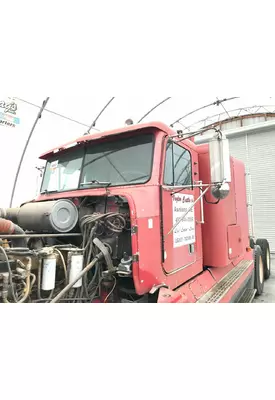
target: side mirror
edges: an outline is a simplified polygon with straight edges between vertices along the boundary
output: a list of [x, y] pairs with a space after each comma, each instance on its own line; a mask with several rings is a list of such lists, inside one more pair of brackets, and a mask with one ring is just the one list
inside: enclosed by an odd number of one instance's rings
[[210, 161], [211, 177], [211, 184], [214, 185], [212, 192], [213, 196], [219, 200], [223, 199], [227, 197], [230, 191], [231, 175], [231, 166], [230, 157], [229, 142], [225, 135], [219, 133], [210, 141], [209, 146]]

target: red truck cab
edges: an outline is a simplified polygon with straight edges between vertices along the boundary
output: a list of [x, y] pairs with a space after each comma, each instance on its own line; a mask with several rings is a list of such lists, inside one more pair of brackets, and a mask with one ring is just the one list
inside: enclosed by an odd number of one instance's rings
[[[103, 301], [126, 302], [192, 303], [201, 302], [251, 302], [256, 293], [261, 294], [268, 266], [267, 257], [268, 241], [264, 242], [266, 247], [255, 246], [254, 250], [250, 247], [249, 226], [246, 199], [245, 168], [243, 163], [227, 155], [226, 140], [218, 135], [210, 145], [195, 145], [193, 137], [187, 138], [162, 123], [157, 122], [130, 126], [108, 132], [87, 135], [43, 154], [40, 158], [47, 161], [40, 195], [35, 200], [18, 211], [18, 220], [24, 230], [39, 226], [45, 231], [45, 215], [56, 222], [55, 227], [67, 242], [64, 232], [82, 234], [83, 243], [74, 242], [74, 246], [79, 246], [79, 251], [84, 248], [84, 259], [88, 262], [95, 249], [88, 235], [94, 235], [109, 251], [99, 269], [103, 275], [97, 272], [99, 285], [104, 279], [105, 270], [109, 268], [107, 291]], [[45, 213], [37, 210], [56, 203], [60, 204], [58, 210]], [[73, 206], [77, 209], [79, 228], [71, 224], [75, 217]], [[63, 200], [70, 201], [70, 210], [65, 203], [58, 203]], [[90, 246], [89, 254], [85, 255], [86, 246]], [[30, 213], [39, 217], [30, 217]]]

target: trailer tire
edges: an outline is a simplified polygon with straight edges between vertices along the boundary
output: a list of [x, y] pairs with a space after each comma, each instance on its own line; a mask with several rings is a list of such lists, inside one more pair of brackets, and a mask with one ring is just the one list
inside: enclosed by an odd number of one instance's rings
[[264, 265], [263, 260], [261, 247], [257, 245], [256, 244], [254, 248], [255, 276], [255, 281], [254, 286], [257, 291], [256, 295], [259, 296], [263, 293], [264, 289], [265, 278], [264, 277]]
[[270, 247], [269, 242], [265, 239], [258, 239], [256, 243], [257, 245], [261, 247], [262, 252], [262, 256], [264, 265], [264, 271], [265, 280], [267, 280], [270, 278], [271, 272], [271, 258]]

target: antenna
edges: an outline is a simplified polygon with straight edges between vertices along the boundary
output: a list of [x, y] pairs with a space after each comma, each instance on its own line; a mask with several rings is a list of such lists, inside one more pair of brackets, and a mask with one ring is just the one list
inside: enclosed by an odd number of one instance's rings
[[155, 106], [141, 118], [138, 122], [138, 124], [140, 123], [150, 114], [157, 108], [172, 98], [170, 97], [169, 97], [165, 99]]
[[116, 97], [112, 97], [100, 112], [93, 122], [89, 129], [85, 135], [91, 134], [90, 133], [93, 128], [95, 128], [96, 124], [98, 120], [104, 112], [113, 101], [115, 98]]
[[199, 111], [212, 106], [219, 106], [225, 102], [230, 101], [235, 99], [239, 99], [239, 97], [233, 97], [231, 98], [221, 100], [217, 99], [218, 100], [213, 103], [209, 104], [199, 108], [187, 114], [180, 118], [170, 125], [173, 128], [175, 124], [179, 123], [180, 122], [185, 118]]

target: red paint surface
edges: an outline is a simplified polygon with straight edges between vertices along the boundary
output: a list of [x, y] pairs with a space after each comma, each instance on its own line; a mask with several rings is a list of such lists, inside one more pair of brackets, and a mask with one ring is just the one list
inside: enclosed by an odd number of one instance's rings
[[0, 218], [0, 233], [7, 234], [13, 234], [15, 228], [13, 223], [12, 222], [2, 218]]
[[168, 289], [162, 288], [159, 293], [158, 302], [159, 304], [170, 303], [188, 303], [188, 298], [183, 294], [179, 292], [172, 291]]
[[[208, 266], [223, 268], [231, 264], [232, 261], [236, 261], [235, 266], [239, 261], [239, 257], [244, 257], [246, 253], [246, 249], [249, 245], [249, 236], [246, 189], [243, 163], [231, 158], [232, 183], [230, 185], [231, 190], [229, 196], [218, 204], [210, 204], [204, 203], [205, 211], [205, 223], [203, 226], [203, 242], [204, 264]], [[204, 153], [199, 155], [200, 169], [201, 178], [205, 182], [209, 182], [210, 178], [209, 155], [205, 146]], [[217, 200], [212, 195], [210, 191], [207, 196], [208, 202], [216, 202]]]
[[242, 235], [242, 230], [240, 226], [238, 225], [231, 225], [233, 226], [228, 226], [228, 246], [230, 250], [229, 254], [229, 258], [230, 260], [234, 260], [242, 255], [243, 250]]

